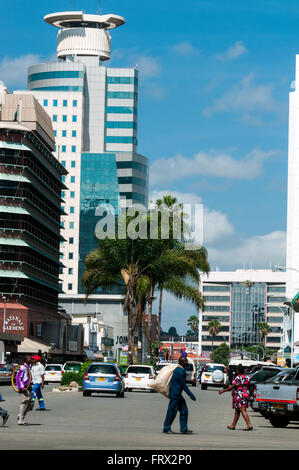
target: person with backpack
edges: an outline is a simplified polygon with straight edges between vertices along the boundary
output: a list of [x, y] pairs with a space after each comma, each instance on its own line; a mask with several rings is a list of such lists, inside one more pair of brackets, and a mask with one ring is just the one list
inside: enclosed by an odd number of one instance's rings
[[185, 391], [190, 398], [194, 401], [196, 401], [196, 397], [194, 395], [189, 389], [186, 384], [185, 378], [186, 376], [185, 369], [188, 363], [187, 357], [181, 356], [178, 362], [179, 366], [175, 368], [170, 381], [169, 389], [169, 393], [168, 395], [170, 399], [167, 412], [166, 417], [164, 422], [163, 433], [172, 433], [171, 426], [179, 410], [180, 416], [180, 429], [181, 433], [186, 434], [190, 434], [194, 431], [188, 430], [188, 410], [185, 399], [182, 395], [182, 392]]

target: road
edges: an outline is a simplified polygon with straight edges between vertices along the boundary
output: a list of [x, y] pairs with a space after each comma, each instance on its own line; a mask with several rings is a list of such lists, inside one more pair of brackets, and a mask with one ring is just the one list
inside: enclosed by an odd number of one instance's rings
[[[18, 403], [18, 396], [9, 385], [0, 385], [0, 392], [6, 401], [0, 404], [4, 408], [8, 410], [10, 417], [5, 427], [0, 426], [0, 450], [110, 450], [137, 450], [141, 449], [156, 450], [188, 450], [192, 449], [221, 450], [254, 450], [258, 449], [271, 450], [278, 449], [299, 450], [299, 423], [290, 423], [288, 427], [283, 429], [274, 428], [260, 415], [250, 410], [250, 417], [255, 430], [248, 432], [243, 431], [245, 424], [241, 417], [235, 431], [229, 431], [226, 426], [231, 424], [233, 412], [229, 393], [219, 396], [216, 388], [201, 392], [200, 387], [192, 388], [197, 398], [196, 403], [186, 397], [189, 410], [189, 428], [194, 431], [194, 435], [184, 435], [180, 434], [168, 435], [162, 433], [162, 426], [166, 411], [168, 400], [159, 394], [146, 392], [126, 392], [124, 399], [106, 395], [85, 397], [79, 392], [53, 393], [53, 385], [46, 386], [44, 390], [45, 403], [49, 410], [45, 412], [32, 411], [28, 415], [26, 427], [17, 425]], [[178, 417], [173, 426], [173, 431], [179, 431]]]

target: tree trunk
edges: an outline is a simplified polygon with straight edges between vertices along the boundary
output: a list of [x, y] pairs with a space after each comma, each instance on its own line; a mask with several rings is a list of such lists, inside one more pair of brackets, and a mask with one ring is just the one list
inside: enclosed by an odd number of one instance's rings
[[147, 336], [148, 347], [148, 351], [151, 356], [152, 333], [152, 307], [154, 291], [154, 287], [152, 286], [149, 294], [148, 305], [148, 324], [147, 328], [149, 333], [149, 336]]
[[162, 307], [162, 302], [163, 288], [164, 287], [160, 286], [159, 304], [158, 317], [158, 326], [157, 341], [158, 351], [160, 348], [160, 343], [161, 325]]
[[[143, 354], [141, 353], [143, 352], [142, 345], [143, 344], [142, 340], [143, 338], [142, 331], [143, 309], [144, 311], [143, 306], [141, 302], [138, 303], [137, 323], [137, 335], [138, 339], [137, 350], [137, 361], [139, 364], [142, 363]], [[139, 346], [140, 344], [140, 348]]]

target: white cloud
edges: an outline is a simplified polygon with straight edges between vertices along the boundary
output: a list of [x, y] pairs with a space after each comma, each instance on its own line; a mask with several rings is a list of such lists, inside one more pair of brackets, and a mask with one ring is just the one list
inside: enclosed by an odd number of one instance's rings
[[27, 75], [28, 67], [40, 62], [40, 56], [32, 54], [28, 54], [26, 55], [15, 58], [4, 57], [0, 63], [0, 80], [3, 81], [8, 88], [21, 87], [26, 87], [27, 83]]
[[[204, 204], [203, 233], [203, 238], [204, 244], [213, 243], [218, 240], [222, 240], [225, 238], [234, 234], [234, 228], [228, 220], [227, 215], [217, 210], [211, 210], [206, 206]], [[170, 190], [155, 190], [151, 192], [149, 199], [151, 202], [150, 207], [152, 207], [157, 199], [162, 199], [164, 196], [169, 194], [177, 199], [178, 203], [188, 204], [194, 207], [197, 204], [202, 204], [202, 198], [195, 193], [186, 193]]]
[[190, 159], [180, 155], [166, 159], [159, 159], [154, 161], [151, 166], [150, 175], [150, 179], [151, 185], [155, 186], [162, 183], [169, 183], [181, 179], [203, 176], [222, 177], [230, 179], [244, 180], [248, 180], [262, 176], [263, 172], [263, 164], [267, 159], [276, 153], [275, 151], [264, 152], [263, 150], [256, 148], [240, 159], [235, 159], [223, 152], [215, 153], [200, 152]]
[[57, 60], [56, 53], [46, 58], [42, 58], [41, 56], [34, 54], [28, 54], [19, 57], [13, 58], [7, 57], [3, 57], [0, 62], [0, 79], [9, 89], [18, 88], [27, 88], [28, 67], [37, 64], [41, 62], [51, 62]]
[[136, 61], [136, 65], [139, 71], [141, 76], [145, 79], [159, 76], [161, 72], [162, 68], [160, 63], [158, 59], [153, 57], [147, 56], [139, 56], [135, 58]]
[[237, 41], [237, 42], [230, 46], [224, 53], [220, 54], [219, 54], [215, 57], [220, 60], [235, 60], [239, 58], [241, 56], [247, 53], [247, 50], [242, 41]]
[[200, 51], [188, 41], [183, 41], [171, 47], [172, 51], [178, 54], [185, 56], [189, 56], [197, 54]]
[[260, 236], [255, 236], [250, 238], [237, 240], [232, 246], [227, 245], [219, 247], [207, 246], [210, 264], [213, 270], [218, 265], [222, 270], [242, 268], [244, 264], [246, 268], [252, 267], [256, 269], [265, 268], [276, 265], [284, 265], [285, 261], [286, 245], [286, 233], [283, 231], [274, 231], [268, 234]]
[[252, 112], [276, 112], [281, 110], [282, 105], [275, 100], [272, 94], [273, 90], [273, 85], [257, 85], [253, 84], [254, 76], [253, 74], [249, 74], [234, 86], [220, 98], [215, 100], [212, 105], [204, 109], [203, 114], [208, 117], [216, 113], [225, 112], [241, 112], [245, 113]]

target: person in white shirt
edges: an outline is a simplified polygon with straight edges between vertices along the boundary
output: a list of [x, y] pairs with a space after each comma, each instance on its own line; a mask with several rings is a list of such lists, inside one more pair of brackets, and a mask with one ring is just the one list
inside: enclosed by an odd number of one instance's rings
[[38, 356], [33, 356], [32, 359], [31, 373], [33, 386], [32, 389], [32, 397], [34, 401], [38, 399], [39, 407], [37, 410], [44, 411], [46, 410], [44, 401], [43, 396], [41, 391], [44, 387], [44, 379], [45, 369], [43, 365], [39, 362], [41, 358]]

